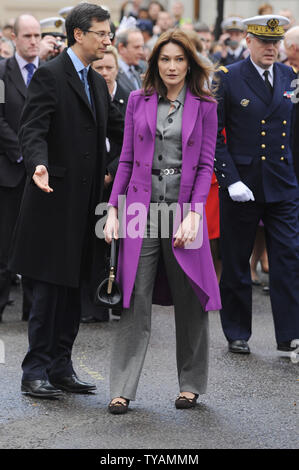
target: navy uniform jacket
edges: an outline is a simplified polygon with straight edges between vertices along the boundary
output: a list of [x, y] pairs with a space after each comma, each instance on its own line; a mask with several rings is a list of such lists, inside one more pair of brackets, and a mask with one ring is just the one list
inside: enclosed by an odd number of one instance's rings
[[[268, 91], [262, 78], [248, 57], [247, 59], [222, 69], [219, 73], [218, 92], [218, 119], [219, 123], [215, 159], [215, 171], [220, 187], [225, 188], [240, 180], [252, 190], [257, 202], [275, 202], [285, 200], [295, 196], [298, 190], [293, 164], [291, 145], [294, 111], [290, 92], [294, 90], [290, 83], [297, 77], [292, 68], [279, 63], [274, 63], [274, 88], [273, 95]], [[225, 144], [222, 129], [226, 128], [227, 143]]]

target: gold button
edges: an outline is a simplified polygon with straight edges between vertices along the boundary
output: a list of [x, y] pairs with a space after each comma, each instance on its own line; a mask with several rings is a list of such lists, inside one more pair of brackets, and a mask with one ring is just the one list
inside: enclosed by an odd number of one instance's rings
[[266, 160], [266, 156], [261, 156], [262, 161], [263, 160]]
[[262, 136], [265, 136], [266, 134], [265, 130], [264, 132], [263, 130], [261, 133]]
[[284, 159], [284, 157], [282, 157], [279, 159], [283, 161]]
[[283, 125], [286, 125], [287, 123], [287, 121], [285, 119], [283, 122]]
[[262, 119], [261, 124], [265, 124], [266, 122], [267, 121], [263, 120]]
[[283, 131], [282, 136], [285, 137], [286, 135], [285, 131], [284, 133]]
[[285, 146], [283, 145], [281, 145], [281, 149], [285, 149]]
[[262, 149], [266, 148], [266, 145], [265, 144], [261, 144], [261, 148], [264, 148]]

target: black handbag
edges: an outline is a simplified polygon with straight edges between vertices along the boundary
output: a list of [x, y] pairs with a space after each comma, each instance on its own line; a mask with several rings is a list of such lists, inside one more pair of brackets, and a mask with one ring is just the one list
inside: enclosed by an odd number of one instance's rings
[[116, 240], [112, 237], [110, 257], [109, 276], [102, 281], [98, 287], [96, 291], [95, 302], [98, 305], [115, 310], [118, 310], [120, 315], [122, 308], [122, 293], [120, 287], [118, 283], [115, 279], [116, 273]]

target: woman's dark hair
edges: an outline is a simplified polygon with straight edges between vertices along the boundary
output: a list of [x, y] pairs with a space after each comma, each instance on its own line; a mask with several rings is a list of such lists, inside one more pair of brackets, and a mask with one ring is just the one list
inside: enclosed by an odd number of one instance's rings
[[71, 11], [67, 16], [65, 24], [67, 36], [68, 46], [74, 45], [76, 41], [74, 37], [74, 30], [77, 28], [85, 32], [89, 30], [91, 26], [92, 21], [95, 20], [99, 22], [110, 20], [110, 15], [108, 11], [97, 5], [88, 3], [81, 3], [74, 7]]
[[143, 86], [145, 95], [152, 95], [155, 91], [166, 99], [167, 93], [167, 89], [160, 76], [158, 66], [158, 62], [161, 50], [163, 46], [169, 43], [173, 43], [181, 47], [185, 52], [189, 65], [186, 80], [188, 87], [192, 94], [206, 100], [213, 98], [213, 94], [209, 87], [211, 75], [214, 70], [213, 67], [202, 62], [198, 56], [194, 45], [190, 39], [188, 34], [177, 28], [165, 32], [160, 36], [155, 45], [149, 58], [147, 72], [146, 70]]

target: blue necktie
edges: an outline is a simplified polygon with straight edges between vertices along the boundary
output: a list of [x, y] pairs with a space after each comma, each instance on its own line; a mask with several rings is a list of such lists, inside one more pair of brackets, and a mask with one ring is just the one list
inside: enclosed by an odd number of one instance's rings
[[91, 99], [89, 87], [87, 76], [88, 70], [85, 68], [80, 71], [82, 83], [83, 83], [86, 94], [88, 98], [90, 105], [91, 103]]
[[35, 65], [33, 63], [29, 63], [25, 65], [26, 70], [28, 71], [26, 85], [28, 87], [33, 75], [35, 71]]

